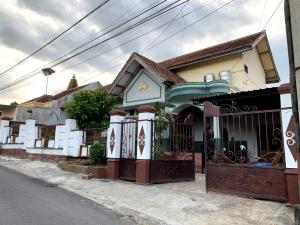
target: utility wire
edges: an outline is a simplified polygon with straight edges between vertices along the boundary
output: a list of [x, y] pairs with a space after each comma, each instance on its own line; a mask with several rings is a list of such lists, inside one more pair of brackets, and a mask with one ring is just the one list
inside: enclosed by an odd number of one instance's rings
[[[185, 1], [174, 6], [170, 8], [167, 8], [174, 4], [174, 2], [165, 7], [150, 15], [133, 25], [106, 39], [98, 43], [71, 56], [51, 66], [51, 67], [55, 67], [79, 55], [101, 44], [126, 32], [134, 28], [163, 14], [187, 2], [188, 0]], [[0, 91], [2, 91], [23, 80], [26, 78], [33, 76], [39, 73], [41, 71], [35, 71], [37, 72], [30, 73], [23, 76], [8, 84], [4, 87], [0, 89]], [[175, 3], [179, 2], [181, 0], [177, 0]]]
[[224, 4], [218, 8], [210, 12], [204, 16], [200, 18], [192, 23], [186, 26], [182, 29], [170, 35], [164, 39], [154, 45], [150, 48], [145, 51], [147, 51], [155, 47], [165, 41], [171, 38], [179, 33], [180, 33], [193, 26], [197, 24], [201, 21], [213, 14], [230, 4], [236, 0], [232, 0]]
[[[267, 21], [264, 25], [262, 29], [260, 30], [264, 30], [267, 26], [277, 11], [279, 7], [283, 1], [284, 0], [281, 0], [271, 15]], [[243, 58], [239, 58], [241, 59], [238, 59], [230, 69], [231, 70], [235, 68], [241, 60]], [[247, 54], [247, 53], [248, 52], [244, 53]]]
[[108, 2], [111, 0], [105, 0], [105, 1], [101, 3], [95, 8], [79, 20], [68, 28], [48, 42], [38, 49], [11, 67], [0, 73], [0, 77], [7, 72], [11, 70], [28, 59], [33, 56], [40, 51], [59, 38], [75, 26], [92, 14], [99, 9]]
[[[10, 86], [23, 80], [26, 78], [28, 78], [36, 75], [40, 73], [40, 69], [41, 69], [48, 66], [52, 67], [53, 67], [53, 65], [51, 66], [50, 65], [55, 62], [62, 58], [70, 53], [69, 51], [68, 53], [63, 55], [63, 56], [56, 59], [47, 64], [42, 66], [37, 69], [22, 76], [13, 81], [8, 84], [3, 88], [0, 89], [0, 91], [4, 90], [6, 87], [10, 87]], [[152, 7], [147, 9], [143, 11], [145, 15], [147, 12], [154, 8], [153, 5]], [[159, 2], [162, 3], [168, 1], [166, 0], [162, 1], [164, 2]], [[159, 4], [154, 5], [157, 7]], [[106, 35], [109, 32], [105, 32]], [[116, 26], [115, 29], [117, 29]], [[75, 48], [78, 49], [78, 48], [79, 47]], [[112, 28], [111, 30], [113, 30]], [[72, 50], [71, 52], [73, 52]]]
[[260, 19], [258, 27], [258, 31], [259, 30], [263, 19], [263, 15], [264, 16], [267, 3], [268, 0], [264, 0], [264, 4], [262, 13]]
[[[227, 3], [226, 3], [220, 7], [215, 10], [214, 10], [211, 12], [200, 18], [200, 19], [189, 25], [183, 29], [181, 31], [184, 30], [193, 25], [194, 25], [202, 20], [208, 16], [211, 15], [222, 8], [229, 4], [233, 1], [235, 0], [233, 0], [231, 1]], [[155, 47], [162, 42], [165, 41], [171, 37], [169, 35], [169, 37], [163, 40], [159, 43], [154, 46], [151, 47], [151, 49], [154, 48]], [[192, 13], [192, 12], [196, 10], [193, 10], [189, 12], [184, 15], [185, 17], [188, 14]], [[175, 32], [177, 33], [170, 35], [173, 36], [178, 33], [180, 32], [179, 30], [179, 32]], [[161, 27], [169, 23], [169, 22], [165, 24], [164, 24], [161, 26], [159, 27]], [[0, 89], [1, 93], [4, 89]], [[126, 44], [127, 43], [123, 43], [122, 45]], [[150, 49], [145, 50], [147, 51], [150, 50]], [[204, 6], [200, 7], [200, 8], [204, 8], [202, 7]], [[208, 3], [210, 4], [213, 2]], [[197, 11], [199, 9], [198, 7]], [[7, 88], [9, 88], [8, 86]]]
[[[172, 23], [176, 20], [178, 20], [177, 16], [173, 18], [173, 19], [166, 23], [147, 32], [140, 35], [125, 42], [106, 51], [102, 52], [101, 53], [97, 55], [82, 61], [66, 69], [64, 69], [58, 72], [62, 72], [79, 65], [85, 62], [100, 56], [111, 51], [129, 43], [156, 30], [161, 28], [168, 24]], [[214, 0], [210, 2], [208, 1], [207, 1], [202, 5], [184, 14], [184, 16], [186, 16], [207, 6], [219, 0]], [[104, 73], [108, 72], [117, 67], [122, 65], [122, 63], [121, 63], [114, 66], [109, 70], [106, 70]], [[90, 78], [86, 79], [80, 82], [84, 82], [93, 79], [99, 75], [97, 73], [97, 75]], [[182, 11], [183, 9], [186, 5], [184, 5], [181, 10]], [[104, 72], [100, 73], [103, 74], [103, 73]], [[177, 14], [178, 15], [181, 13]], [[147, 47], [149, 47], [148, 45]], [[22, 86], [24, 86], [23, 84]], [[24, 93], [23, 91], [22, 93]]]

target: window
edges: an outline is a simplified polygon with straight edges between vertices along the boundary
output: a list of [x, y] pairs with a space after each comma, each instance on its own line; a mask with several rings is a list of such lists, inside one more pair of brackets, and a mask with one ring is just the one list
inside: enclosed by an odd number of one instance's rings
[[247, 74], [248, 72], [248, 66], [244, 64], [244, 70]]

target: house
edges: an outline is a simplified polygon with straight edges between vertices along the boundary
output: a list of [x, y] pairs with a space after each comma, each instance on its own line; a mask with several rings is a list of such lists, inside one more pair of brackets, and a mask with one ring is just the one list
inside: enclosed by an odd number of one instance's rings
[[44, 95], [25, 102], [15, 106], [0, 106], [2, 110], [2, 115], [0, 119], [0, 143], [4, 151], [8, 154], [12, 154], [43, 158], [60, 159], [68, 157], [87, 157], [90, 145], [94, 142], [97, 137], [94, 137], [94, 130], [78, 130], [76, 120], [67, 118], [66, 119], [64, 111], [65, 103], [69, 101], [75, 93], [86, 90], [95, 90], [101, 87], [100, 82], [95, 82], [81, 86], [79, 86], [74, 75], [68, 85], [67, 90], [54, 95]]
[[[266, 88], [266, 85], [278, 83], [280, 79], [273, 59], [266, 32], [257, 33], [160, 62], [156, 62], [137, 53], [133, 53], [108, 89], [108, 93], [118, 98], [118, 110], [111, 112], [111, 124], [107, 134], [108, 176], [133, 181], [144, 184], [171, 181], [193, 180], [193, 172], [205, 164], [206, 184], [207, 190], [287, 202], [291, 204], [299, 203], [297, 180], [297, 156], [295, 152], [295, 143], [290, 90], [289, 84], [278, 87]], [[160, 121], [159, 117], [155, 117], [153, 106], [158, 102], [164, 103], [168, 121]], [[195, 161], [190, 152], [196, 152]]]
[[70, 100], [75, 93], [85, 90], [95, 90], [101, 87], [101, 85], [98, 81], [80, 86], [77, 85], [77, 81], [74, 75], [68, 85], [66, 90], [63, 91], [54, 95], [43, 95], [22, 103], [16, 106], [0, 106], [1, 116], [6, 117], [10, 117], [14, 121], [18, 123], [24, 123], [28, 119], [35, 119], [37, 124], [52, 125], [63, 124], [65, 120], [64, 107], [65, 103]]
[[36, 131], [34, 140], [35, 140], [34, 146], [43, 146], [52, 148], [55, 146], [54, 141], [59, 125], [63, 125], [66, 123], [66, 119], [64, 111], [65, 103], [70, 100], [75, 93], [86, 90], [95, 90], [101, 87], [100, 82], [95, 82], [80, 86], [78, 84], [74, 74], [68, 85], [66, 90], [54, 95], [43, 95], [20, 104], [16, 106], [8, 106], [2, 105], [0, 106], [1, 114], [0, 123], [2, 119], [2, 130], [0, 136], [0, 143], [16, 144], [25, 143], [24, 139], [27, 131], [27, 122], [30, 120], [34, 120], [35, 127]]
[[175, 121], [183, 121], [188, 118], [193, 121], [194, 127], [195, 152], [203, 153], [203, 139], [204, 135], [203, 118], [203, 107], [200, 105], [195, 105], [193, 99], [207, 97], [224, 94], [230, 94], [255, 90], [264, 89], [267, 84], [277, 83], [280, 79], [273, 59], [266, 32], [263, 31], [258, 33], [253, 34], [234, 40], [163, 61], [158, 63], [137, 53], [132, 54], [113, 82], [108, 90], [108, 94], [118, 97], [118, 107], [126, 111], [128, 115], [132, 116], [137, 114], [136, 110], [138, 106], [146, 104], [154, 105], [157, 101], [165, 104], [165, 111], [170, 113], [175, 117]]
[[163, 61], [158, 63], [137, 53], [132, 54], [108, 90], [108, 93], [119, 98], [119, 106], [133, 114], [135, 109], [140, 105], [161, 102], [169, 103], [175, 107], [166, 109], [170, 111], [178, 113], [192, 104], [191, 99], [196, 97], [207, 96], [223, 93], [232, 93], [266, 88], [266, 84], [270, 84], [279, 82], [279, 76], [273, 59], [266, 32], [262, 31], [248, 36], [180, 56]]

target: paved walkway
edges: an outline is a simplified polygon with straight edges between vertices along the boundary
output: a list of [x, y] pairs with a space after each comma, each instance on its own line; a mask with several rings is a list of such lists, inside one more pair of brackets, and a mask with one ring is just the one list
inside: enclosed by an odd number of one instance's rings
[[282, 203], [244, 198], [213, 193], [206, 193], [204, 187], [204, 177], [200, 175], [195, 182], [188, 182], [143, 186], [128, 182], [100, 180], [95, 179], [89, 180], [84, 180], [78, 175], [60, 170], [55, 164], [37, 161], [23, 160], [1, 157], [0, 164], [35, 178], [41, 179], [88, 198], [120, 213], [134, 218], [139, 224], [163, 224], [186, 225], [190, 224], [195, 225], [262, 225], [290, 225], [294, 224], [293, 213], [293, 209], [287, 207]]

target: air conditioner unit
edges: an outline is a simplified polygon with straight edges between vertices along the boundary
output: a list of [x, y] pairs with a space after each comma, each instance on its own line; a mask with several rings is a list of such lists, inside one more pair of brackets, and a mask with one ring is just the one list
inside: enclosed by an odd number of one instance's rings
[[214, 80], [214, 74], [212, 73], [207, 73], [209, 74], [205, 74], [204, 77], [204, 82], [210, 82]]
[[230, 85], [231, 79], [231, 71], [227, 70], [223, 70], [225, 71], [220, 71], [219, 74], [219, 79], [222, 80], [226, 80]]

